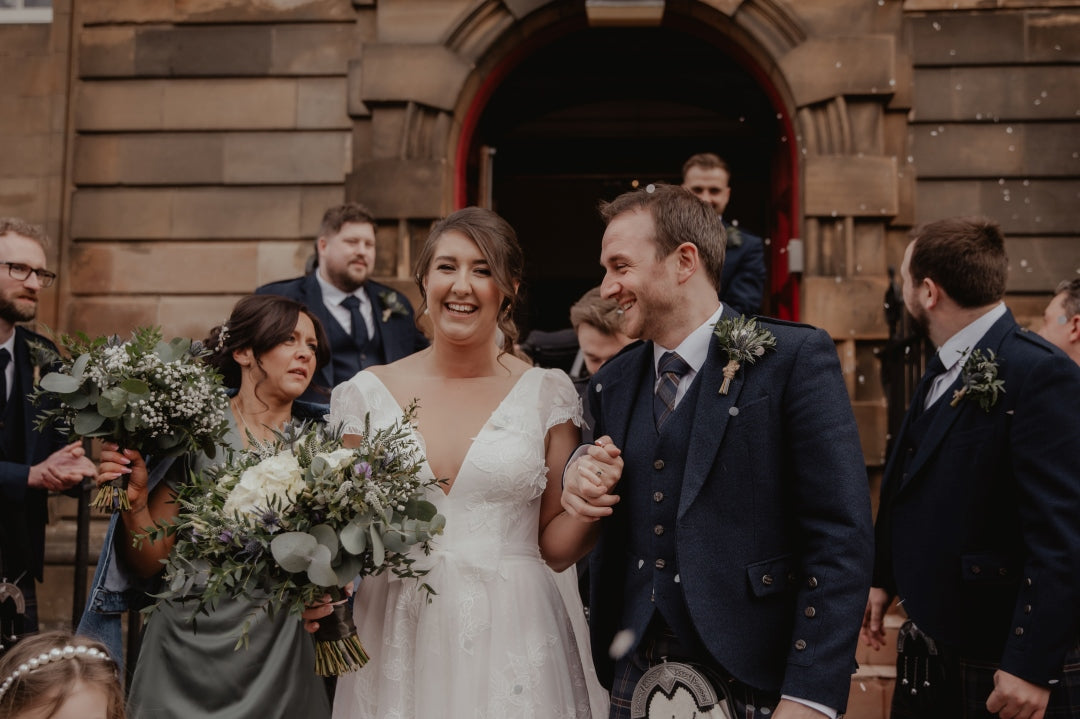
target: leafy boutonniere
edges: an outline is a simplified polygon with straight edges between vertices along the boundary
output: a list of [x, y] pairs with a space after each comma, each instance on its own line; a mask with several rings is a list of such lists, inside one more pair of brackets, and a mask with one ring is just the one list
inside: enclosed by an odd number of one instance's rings
[[49, 347], [39, 342], [30, 339], [27, 343], [30, 351], [30, 361], [32, 369], [32, 385], [35, 389], [39, 384], [44, 368], [46, 373], [61, 361], [60, 355]]
[[987, 349], [988, 356], [984, 356], [981, 350], [976, 349], [967, 356], [961, 371], [962, 387], [954, 392], [949, 406], [956, 407], [962, 398], [966, 397], [977, 402], [984, 411], [989, 412], [992, 406], [997, 402], [999, 394], [1005, 392], [1004, 385], [1004, 380], [998, 379], [998, 365], [995, 354], [992, 350]]
[[743, 239], [741, 231], [735, 225], [726, 226], [726, 245], [729, 247], [741, 247], [743, 243]]
[[388, 322], [391, 317], [396, 315], [406, 317], [408, 316], [408, 311], [402, 302], [400, 296], [395, 291], [385, 291], [378, 294], [384, 308], [380, 319], [384, 323]]
[[757, 320], [740, 317], [720, 320], [714, 327], [714, 335], [718, 338], [721, 349], [728, 355], [728, 361], [723, 370], [724, 380], [718, 393], [728, 395], [731, 381], [744, 363], [753, 364], [769, 350], [774, 350], [776, 346], [776, 338], [769, 330], [758, 327]]

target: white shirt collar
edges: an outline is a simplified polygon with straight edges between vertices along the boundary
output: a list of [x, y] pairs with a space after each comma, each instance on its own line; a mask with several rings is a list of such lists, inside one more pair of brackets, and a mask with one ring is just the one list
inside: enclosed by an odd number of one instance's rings
[[950, 370], [966, 357], [969, 352], [976, 346], [993, 324], [1005, 314], [1007, 309], [1003, 301], [966, 326], [947, 340], [938, 350], [938, 354], [946, 370]]
[[351, 294], [357, 297], [362, 306], [367, 305], [370, 301], [362, 286], [352, 293], [347, 293], [338, 288], [323, 278], [318, 270], [315, 271], [315, 276], [320, 286], [323, 295], [324, 303], [328, 306], [335, 306], [340, 305], [345, 298]]
[[[711, 316], [702, 324], [688, 335], [674, 350], [691, 367], [691, 373], [695, 374], [701, 369], [707, 357], [714, 327], [722, 314], [723, 306], [722, 303]], [[660, 357], [670, 350], [654, 343], [654, 371], [658, 368]]]
[[14, 358], [14, 347], [16, 334], [14, 330], [13, 330], [11, 335], [8, 340], [0, 344], [0, 348], [8, 350], [13, 360]]

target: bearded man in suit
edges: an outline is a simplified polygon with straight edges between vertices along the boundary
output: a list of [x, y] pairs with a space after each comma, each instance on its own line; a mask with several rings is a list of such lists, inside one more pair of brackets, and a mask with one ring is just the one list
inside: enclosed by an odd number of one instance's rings
[[[94, 463], [87, 457], [80, 442], [66, 444], [57, 432], [35, 430], [36, 409], [29, 399], [35, 380], [35, 372], [48, 372], [38, 364], [43, 358], [30, 347], [33, 342], [56, 352], [56, 348], [48, 339], [16, 324], [35, 320], [40, 291], [53, 283], [57, 276], [46, 269], [45, 246], [49, 240], [43, 228], [16, 218], [0, 218], [0, 501], [0, 581], [17, 586], [26, 609], [20, 616], [5, 611], [3, 631], [7, 636], [29, 634], [38, 630], [35, 580], [43, 580], [45, 526], [48, 518], [47, 501], [48, 492], [69, 490], [96, 471]], [[4, 610], [12, 609], [13, 601], [7, 601]]]
[[[587, 391], [600, 445], [572, 463], [564, 477], [563, 507], [572, 516], [597, 523], [598, 540], [591, 558], [590, 623], [594, 658], [601, 681], [611, 690], [611, 718], [628, 718], [635, 685], [649, 668], [667, 659], [705, 666], [731, 694], [738, 718], [834, 717], [846, 707], [861, 613], [869, 585], [872, 551], [869, 492], [863, 457], [834, 342], [823, 330], [775, 320], [758, 320], [758, 338], [772, 338], [775, 348], [749, 358], [726, 348], [741, 317], [718, 299], [717, 288], [724, 258], [724, 230], [712, 209], [682, 187], [658, 186], [620, 196], [600, 210], [607, 224], [602, 243], [603, 295], [616, 301], [623, 314], [622, 332], [638, 340], [599, 368]], [[603, 457], [622, 448], [622, 480], [613, 485]], [[736, 358], [741, 366], [725, 378], [725, 367]], [[619, 649], [616, 634], [629, 639]]]
[[917, 387], [886, 467], [878, 516], [874, 581], [865, 614], [863, 636], [868, 645], [880, 646], [883, 639], [882, 615], [894, 596], [900, 597], [909, 620], [900, 630], [897, 683], [891, 717], [928, 719], [1077, 717], [1080, 711], [1080, 367], [1043, 338], [1018, 326], [1003, 302], [1008, 266], [1004, 240], [999, 226], [986, 218], [953, 218], [930, 223], [916, 230], [905, 254], [901, 270], [905, 307], [937, 349]]
[[302, 400], [326, 403], [330, 389], [368, 367], [392, 362], [428, 346], [428, 341], [416, 326], [413, 308], [406, 297], [387, 286], [369, 279], [375, 265], [376, 249], [375, 218], [365, 207], [356, 202], [330, 208], [325, 212], [316, 245], [318, 261], [314, 271], [302, 277], [268, 284], [256, 289], [256, 294], [273, 294], [285, 296], [300, 302], [318, 316], [327, 332], [332, 360], [318, 371]]

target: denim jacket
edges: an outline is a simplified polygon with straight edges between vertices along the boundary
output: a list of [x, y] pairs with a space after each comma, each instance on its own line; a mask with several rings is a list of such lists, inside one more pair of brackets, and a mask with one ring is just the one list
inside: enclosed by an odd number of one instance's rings
[[[160, 573], [151, 578], [141, 578], [126, 566], [116, 543], [123, 535], [123, 527], [118, 513], [114, 513], [110, 519], [104, 543], [98, 560], [87, 603], [76, 633], [98, 640], [103, 644], [123, 671], [122, 616], [128, 610], [139, 610], [153, 603], [152, 594], [160, 590], [162, 577]], [[327, 405], [296, 400], [293, 405], [294, 419], [323, 421], [329, 410]], [[171, 457], [156, 463], [148, 458], [148, 491], [152, 491], [169, 473], [179, 458]]]

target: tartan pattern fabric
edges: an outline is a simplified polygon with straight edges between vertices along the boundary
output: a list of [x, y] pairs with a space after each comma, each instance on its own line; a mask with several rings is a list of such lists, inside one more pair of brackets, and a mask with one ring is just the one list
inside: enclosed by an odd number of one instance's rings
[[[902, 686], [904, 668], [902, 655], [898, 655], [897, 670], [897, 682], [892, 701], [890, 719], [997, 719], [997, 715], [989, 712], [984, 705], [994, 689], [994, 675], [998, 668], [996, 663], [965, 658], [946, 648], [942, 648], [940, 662], [932, 674], [935, 691], [927, 691], [919, 684], [920, 693], [912, 694], [909, 686]], [[1063, 674], [1059, 682], [1052, 687], [1044, 719], [1071, 719], [1080, 716], [1080, 638], [1066, 655]]]
[[657, 430], [659, 429], [674, 410], [679, 381], [690, 369], [689, 365], [675, 352], [666, 352], [661, 356], [657, 370], [659, 381], [654, 395], [653, 412]]

